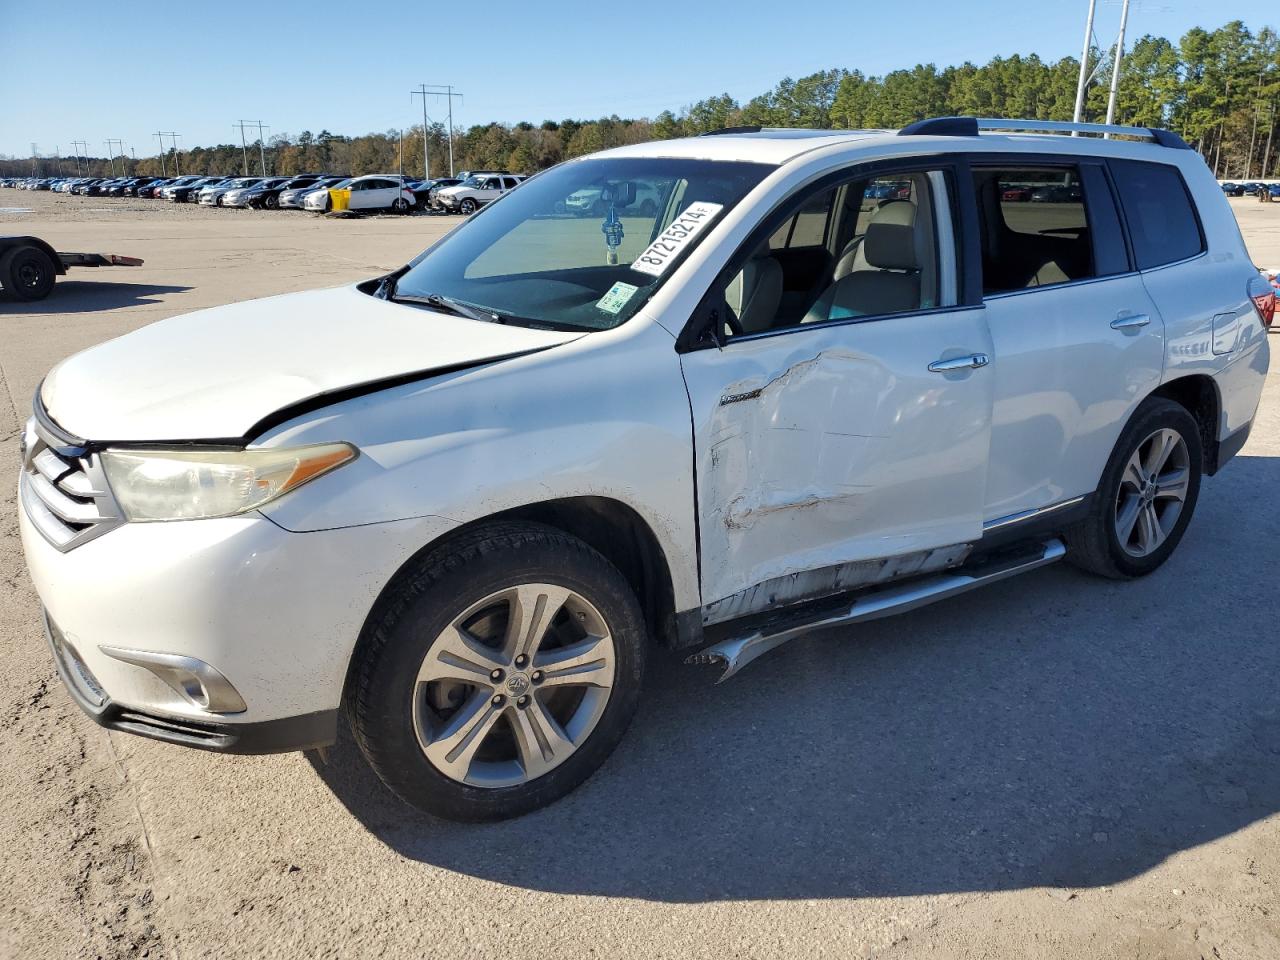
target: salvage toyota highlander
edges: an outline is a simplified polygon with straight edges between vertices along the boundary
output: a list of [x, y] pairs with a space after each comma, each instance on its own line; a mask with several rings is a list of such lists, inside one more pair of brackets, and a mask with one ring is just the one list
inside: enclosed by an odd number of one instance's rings
[[[159, 322], [64, 360], [42, 381], [25, 434], [20, 488], [22, 540], [60, 674], [77, 702], [103, 726], [209, 750], [261, 753], [331, 744], [341, 711], [377, 775], [408, 803], [447, 818], [513, 817], [557, 799], [593, 773], [619, 741], [637, 706], [647, 653], [659, 643], [733, 672], [780, 643], [820, 627], [893, 614], [1063, 558], [1107, 578], [1144, 576], [1168, 560], [1190, 522], [1204, 478], [1223, 468], [1248, 437], [1267, 369], [1275, 295], [1251, 264], [1229, 206], [1201, 158], [1165, 130], [938, 118], [893, 133], [742, 129], [609, 151], [558, 165], [496, 201], [404, 267], [353, 286], [228, 305]], [[591, 217], [567, 212], [567, 199], [588, 192], [599, 200]]]

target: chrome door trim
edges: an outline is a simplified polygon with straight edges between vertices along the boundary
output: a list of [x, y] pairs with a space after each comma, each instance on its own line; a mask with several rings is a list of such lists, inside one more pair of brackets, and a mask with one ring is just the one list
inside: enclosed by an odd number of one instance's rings
[[983, 524], [983, 531], [987, 532], [1063, 509], [1067, 507], [1076, 505], [1084, 501], [1084, 495], [1043, 507], [1031, 509], [986, 521]]

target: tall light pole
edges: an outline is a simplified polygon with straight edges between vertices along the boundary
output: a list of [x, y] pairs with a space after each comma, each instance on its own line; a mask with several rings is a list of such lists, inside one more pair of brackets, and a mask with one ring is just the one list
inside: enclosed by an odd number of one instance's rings
[[1088, 80], [1088, 62], [1092, 44], [1093, 26], [1097, 0], [1089, 0], [1089, 6], [1085, 30], [1076, 97], [1073, 114], [1073, 122], [1081, 122], [1083, 114], [1085, 96]]
[[420, 90], [414, 91], [410, 91], [411, 101], [414, 96], [422, 96], [423, 122], [424, 166], [424, 180], [430, 180], [429, 170], [428, 145], [428, 117], [426, 108], [428, 93], [425, 84], [421, 84]]
[[1123, 0], [1119, 33], [1116, 43], [1111, 84], [1106, 119], [1108, 125], [1112, 124], [1115, 113], [1123, 52], [1130, 0]]

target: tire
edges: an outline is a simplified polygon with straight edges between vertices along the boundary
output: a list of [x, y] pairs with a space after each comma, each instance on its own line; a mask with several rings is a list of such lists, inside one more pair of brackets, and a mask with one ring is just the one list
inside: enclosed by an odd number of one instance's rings
[[[417, 809], [454, 821], [493, 821], [522, 815], [556, 801], [590, 776], [607, 758], [624, 734], [638, 705], [647, 645], [643, 616], [631, 588], [616, 568], [587, 544], [556, 529], [532, 523], [496, 523], [476, 529], [430, 551], [401, 572], [378, 601], [360, 637], [348, 677], [345, 702], [354, 738], [375, 772], [391, 790]], [[537, 623], [541, 606], [531, 598], [568, 594], [524, 663], [501, 649], [506, 622], [518, 602], [509, 595], [523, 585], [521, 610], [534, 611], [526, 622]], [[464, 673], [473, 683], [458, 682], [459, 652], [482, 666]], [[552, 667], [560, 650], [578, 659], [578, 670]], [[468, 729], [468, 717], [484, 725], [484, 733], [469, 739], [452, 731]], [[463, 622], [471, 639], [459, 647]], [[546, 754], [547, 742], [563, 749]], [[432, 679], [435, 670], [447, 674], [444, 680]], [[594, 685], [580, 685], [589, 672]]]
[[465, 215], [471, 215], [476, 211], [477, 207], [475, 200], [471, 198], [466, 198], [461, 201], [460, 208], [460, 212]]
[[639, 213], [645, 217], [651, 217], [656, 215], [657, 209], [656, 203], [652, 199], [647, 199], [640, 204]]
[[33, 245], [23, 245], [9, 250], [0, 256], [0, 283], [9, 295], [20, 301], [35, 301], [43, 299], [52, 291], [56, 280], [56, 265], [45, 251]]
[[394, 202], [393, 200], [392, 209], [397, 213], [403, 214], [408, 212], [409, 206], [408, 202], [402, 197], [398, 197]]
[[263, 198], [263, 205], [266, 209], [273, 210], [278, 209], [279, 205], [279, 201], [277, 195], [268, 195]]
[[[1163, 564], [1177, 547], [1195, 510], [1202, 477], [1203, 453], [1198, 423], [1183, 406], [1165, 398], [1149, 398], [1139, 406], [1118, 440], [1086, 517], [1065, 531], [1069, 560], [1077, 567], [1100, 576], [1115, 579], [1129, 579], [1147, 575]], [[1155, 482], [1150, 471], [1155, 464]], [[1156, 452], [1164, 450], [1163, 460]]]

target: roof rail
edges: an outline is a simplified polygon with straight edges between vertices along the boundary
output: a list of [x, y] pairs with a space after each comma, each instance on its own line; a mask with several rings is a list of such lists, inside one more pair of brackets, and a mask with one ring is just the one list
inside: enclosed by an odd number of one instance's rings
[[1110, 136], [1122, 136], [1152, 141], [1162, 146], [1179, 149], [1191, 149], [1178, 134], [1163, 129], [1120, 125], [1022, 119], [955, 117], [922, 119], [899, 130], [901, 136], [925, 135], [946, 136], [976, 136], [982, 131], [996, 131], [1065, 134], [1088, 134]]
[[701, 132], [698, 136], [706, 136], [727, 135], [747, 133], [757, 133], [761, 132], [763, 128], [759, 125], [741, 125], [721, 128], [709, 131]]

